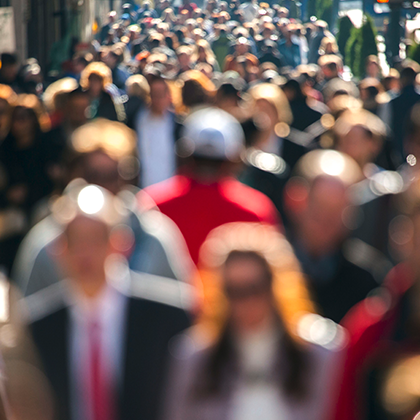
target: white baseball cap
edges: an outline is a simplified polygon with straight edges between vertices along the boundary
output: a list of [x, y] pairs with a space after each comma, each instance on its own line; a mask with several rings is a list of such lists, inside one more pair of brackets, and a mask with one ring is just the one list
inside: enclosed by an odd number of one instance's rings
[[235, 161], [239, 159], [241, 154], [245, 147], [244, 133], [240, 124], [235, 118], [223, 110], [214, 107], [210, 107], [195, 112], [186, 119], [184, 124], [183, 137], [180, 141], [180, 154], [183, 156], [195, 156], [209, 159], [226, 160], [230, 160]]

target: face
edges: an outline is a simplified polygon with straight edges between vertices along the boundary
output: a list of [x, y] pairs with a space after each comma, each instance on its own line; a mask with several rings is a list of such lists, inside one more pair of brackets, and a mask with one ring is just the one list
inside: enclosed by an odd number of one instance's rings
[[154, 112], [158, 113], [162, 113], [166, 111], [170, 105], [171, 101], [170, 93], [167, 85], [164, 82], [160, 81], [159, 82], [155, 82], [151, 84], [150, 91], [151, 107]]
[[16, 63], [16, 65], [9, 65], [5, 66], [1, 69], [2, 75], [7, 81], [11, 82], [15, 80], [17, 76], [19, 69], [19, 67]]
[[238, 55], [245, 55], [248, 51], [248, 45], [244, 44], [237, 44], [235, 48]]
[[322, 178], [315, 181], [309, 193], [307, 204], [300, 217], [297, 223], [303, 237], [309, 246], [312, 253], [327, 254], [335, 251], [347, 234], [348, 230], [345, 225], [344, 220], [345, 211], [349, 205], [349, 198], [345, 187], [341, 182], [331, 178]]
[[108, 228], [102, 222], [85, 217], [79, 216], [68, 225], [66, 231], [66, 236], [67, 246], [62, 258], [62, 262], [66, 273], [73, 280], [79, 282], [84, 282], [95, 281], [99, 278], [103, 277], [105, 262], [111, 251]]
[[367, 67], [367, 74], [371, 77], [372, 77], [376, 78], [379, 74], [379, 66], [374, 62], [370, 62]]
[[254, 331], [260, 328], [267, 320], [272, 315], [273, 309], [271, 292], [268, 281], [265, 277], [265, 271], [260, 262], [246, 257], [239, 257], [231, 261], [224, 267], [223, 274], [223, 282], [226, 296], [228, 300], [230, 308], [230, 318], [233, 328], [239, 333], [245, 333]]
[[18, 107], [15, 111], [13, 115], [11, 127], [12, 134], [17, 138], [20, 138], [26, 136], [28, 132], [34, 132], [36, 123], [35, 118], [32, 111], [26, 108]]
[[373, 160], [377, 153], [379, 152], [377, 142], [369, 136], [369, 135], [363, 127], [355, 126], [345, 135], [339, 137], [337, 147], [338, 150], [349, 155], [362, 167]]
[[99, 76], [95, 74], [91, 74], [89, 77], [89, 93], [94, 97], [95, 97], [99, 96], [103, 89], [103, 79]]
[[72, 127], [76, 128], [84, 124], [87, 120], [87, 108], [89, 107], [90, 103], [89, 97], [86, 95], [78, 95], [73, 97], [68, 101], [66, 109], [66, 117]]
[[190, 58], [187, 54], [183, 53], [178, 56], [178, 58], [179, 64], [181, 68], [184, 68], [189, 66], [190, 64]]

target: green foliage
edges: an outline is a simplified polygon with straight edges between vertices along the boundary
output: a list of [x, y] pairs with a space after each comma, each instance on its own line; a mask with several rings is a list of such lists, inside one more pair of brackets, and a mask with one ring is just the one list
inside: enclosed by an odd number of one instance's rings
[[308, 2], [307, 9], [308, 17], [315, 16], [319, 19], [326, 20], [324, 21], [331, 22], [332, 15], [333, 0], [311, 0]]
[[338, 26], [338, 30], [337, 41], [338, 47], [340, 52], [343, 57], [344, 62], [347, 62], [346, 57], [347, 52], [346, 51], [346, 46], [351, 37], [354, 26], [350, 18], [346, 15], [339, 19]]
[[376, 40], [377, 32], [373, 20], [370, 16], [365, 15], [363, 24], [361, 28], [353, 28], [351, 35], [346, 45], [345, 49], [346, 63], [352, 70], [354, 76], [360, 79], [364, 77], [365, 73], [365, 64], [366, 60], [369, 55], [378, 55], [378, 50]]
[[360, 40], [359, 34], [360, 30], [359, 28], [353, 27], [349, 38], [346, 43], [345, 48], [345, 64], [351, 68], [353, 71], [353, 63], [355, 62], [356, 52], [357, 47]]
[[420, 44], [416, 44], [418, 43], [411, 45], [408, 52], [408, 57], [420, 64]]

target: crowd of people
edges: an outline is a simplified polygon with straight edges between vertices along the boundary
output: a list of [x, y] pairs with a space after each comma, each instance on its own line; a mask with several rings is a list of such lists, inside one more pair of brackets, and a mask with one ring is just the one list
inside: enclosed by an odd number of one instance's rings
[[75, 43], [60, 75], [45, 75], [34, 57], [21, 64], [14, 53], [1, 53], [0, 90], [0, 418], [23, 420], [307, 420], [412, 420], [420, 411], [420, 294], [420, 66], [411, 60], [398, 61], [385, 75], [377, 56], [368, 56], [363, 80], [357, 80], [346, 70], [335, 39], [326, 22], [314, 19], [304, 24], [296, 1], [268, 3], [208, 0], [199, 7], [188, 0], [144, 0], [141, 5], [128, 3], [111, 12], [91, 43]]

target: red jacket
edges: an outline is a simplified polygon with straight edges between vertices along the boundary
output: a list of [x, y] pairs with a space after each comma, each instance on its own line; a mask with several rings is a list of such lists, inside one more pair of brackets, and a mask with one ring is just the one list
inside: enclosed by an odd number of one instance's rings
[[246, 186], [233, 178], [226, 178], [210, 185], [199, 183], [185, 176], [175, 176], [170, 179], [147, 188], [145, 192], [151, 197], [163, 214], [171, 218], [177, 225], [185, 239], [193, 261], [197, 264], [199, 255], [199, 250], [210, 231], [226, 223], [235, 222], [262, 222], [274, 225], [281, 225], [280, 216], [269, 198], [258, 191]]
[[343, 369], [339, 397], [334, 418], [336, 420], [364, 420], [366, 415], [367, 375], [369, 366], [376, 356], [387, 351], [393, 331], [400, 309], [401, 298], [413, 284], [413, 276], [408, 267], [401, 263], [388, 274], [383, 286], [386, 291], [383, 297], [370, 297], [359, 303], [346, 315], [341, 324], [348, 330], [350, 339]]

